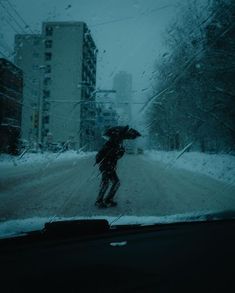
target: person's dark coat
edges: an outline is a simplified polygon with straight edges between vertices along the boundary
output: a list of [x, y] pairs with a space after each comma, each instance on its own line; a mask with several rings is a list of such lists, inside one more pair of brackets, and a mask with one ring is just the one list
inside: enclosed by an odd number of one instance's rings
[[100, 171], [111, 171], [116, 169], [117, 161], [124, 155], [125, 151], [124, 147], [123, 146], [120, 142], [111, 140], [108, 140], [104, 145], [101, 150], [97, 153], [96, 158], [96, 163], [99, 164]]

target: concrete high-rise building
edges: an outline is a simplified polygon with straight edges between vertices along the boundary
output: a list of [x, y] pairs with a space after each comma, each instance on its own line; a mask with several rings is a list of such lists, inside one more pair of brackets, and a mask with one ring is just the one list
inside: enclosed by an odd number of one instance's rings
[[[94, 131], [96, 110], [95, 105], [95, 97], [94, 93], [96, 85], [96, 60], [97, 50], [87, 25], [83, 22], [44, 22], [42, 28], [42, 34], [38, 36], [40, 45], [36, 47], [40, 52], [36, 61], [34, 58], [33, 50], [36, 36], [32, 35], [20, 35], [16, 36], [16, 62], [30, 78], [31, 82], [35, 78], [39, 84], [35, 84], [35, 92], [37, 88], [40, 94], [33, 100], [37, 101], [36, 107], [39, 114], [37, 129], [38, 142], [45, 144], [57, 143], [69, 145], [73, 148], [78, 148], [83, 147], [90, 150], [94, 148], [95, 135]], [[32, 93], [26, 92], [24, 99], [28, 101], [32, 99]], [[30, 133], [29, 129], [25, 126], [25, 138]], [[31, 85], [26, 84], [28, 91], [30, 91]]]
[[43, 24], [43, 35], [45, 43], [44, 54], [44, 59], [46, 74], [44, 81], [44, 95], [43, 106], [44, 110], [42, 128], [44, 138], [48, 132], [52, 135], [54, 141], [62, 143], [68, 141], [77, 147], [86, 147], [86, 149], [92, 149], [94, 144], [95, 108], [95, 97], [93, 94], [96, 84], [96, 58], [97, 50], [87, 25], [83, 22], [47, 22]]
[[43, 64], [43, 40], [41, 35], [37, 34], [26, 34], [22, 35], [15, 35], [15, 63], [18, 67], [22, 69], [24, 77], [23, 96], [22, 119], [22, 132], [21, 134], [22, 138], [32, 143], [36, 142], [38, 138], [38, 126], [39, 112], [38, 105], [40, 100], [42, 96], [42, 72], [41, 68]]
[[113, 81], [113, 88], [116, 92], [116, 96], [117, 110], [120, 118], [119, 119], [119, 124], [121, 125], [125, 125], [130, 123], [132, 114], [131, 110], [132, 88], [132, 76], [126, 72], [125, 71], [121, 71], [115, 75]]

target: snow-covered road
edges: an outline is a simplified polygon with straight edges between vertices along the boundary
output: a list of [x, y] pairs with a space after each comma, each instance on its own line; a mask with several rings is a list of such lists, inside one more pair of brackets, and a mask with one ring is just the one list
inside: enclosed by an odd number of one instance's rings
[[119, 162], [118, 171], [121, 181], [121, 186], [117, 194], [118, 207], [100, 210], [93, 206], [98, 192], [100, 179], [97, 167], [93, 167], [94, 159], [94, 154], [86, 157], [70, 158], [66, 160], [55, 160], [48, 165], [44, 164], [24, 165], [6, 167], [1, 171], [0, 180], [0, 221], [22, 218], [63, 216], [64, 217], [105, 215], [109, 216], [124, 215], [147, 216], [160, 216], [194, 212], [207, 211], [229, 210], [235, 207], [235, 186], [221, 182], [207, 176], [181, 169], [170, 167], [162, 162], [151, 160], [149, 156], [143, 155], [127, 155]]

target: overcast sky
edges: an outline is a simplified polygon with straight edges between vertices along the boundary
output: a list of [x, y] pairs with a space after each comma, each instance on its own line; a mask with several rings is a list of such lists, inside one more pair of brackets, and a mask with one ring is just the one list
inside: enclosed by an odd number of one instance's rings
[[[204, 4], [210, 0], [0, 0], [0, 57], [2, 51], [7, 55], [9, 51], [13, 51], [13, 43], [15, 31], [22, 32], [19, 23], [22, 27], [22, 18], [30, 27], [22, 30], [29, 33], [31, 31], [41, 33], [42, 21], [82, 21], [86, 22], [91, 31], [94, 40], [99, 51], [98, 55], [97, 72], [97, 87], [108, 89], [112, 88], [114, 75], [119, 71], [124, 70], [133, 75], [133, 91], [132, 101], [139, 102], [145, 102], [153, 93], [151, 77], [154, 70], [154, 63], [166, 50], [163, 39], [167, 38], [166, 29], [170, 23], [179, 18], [185, 4], [192, 2]], [[132, 112], [137, 113], [142, 105], [138, 104], [132, 104]], [[138, 116], [138, 121], [142, 118]]]
[[99, 51], [98, 57], [97, 74], [97, 85], [100, 87], [111, 88], [113, 76], [120, 70], [125, 70], [133, 75], [133, 89], [137, 91], [134, 98], [140, 98], [143, 88], [149, 87], [149, 79], [153, 70], [153, 66], [154, 62], [160, 53], [164, 51], [163, 43], [164, 33], [167, 26], [174, 18], [181, 6], [176, 4], [182, 4], [185, 0], [178, 1], [176, 0], [8, 0], [0, 0], [5, 7], [9, 8], [7, 13], [0, 5], [1, 15], [1, 23], [0, 44], [2, 48], [9, 51], [9, 47], [13, 47], [14, 32], [12, 26], [19, 31], [22, 32], [17, 24], [15, 23], [10, 14], [20, 23], [20, 20], [13, 9], [10, 7], [9, 2], [14, 6], [19, 14], [23, 18], [33, 31], [41, 32], [41, 21], [51, 20], [66, 21], [66, 20], [79, 21], [85, 21], [91, 29], [92, 35]]

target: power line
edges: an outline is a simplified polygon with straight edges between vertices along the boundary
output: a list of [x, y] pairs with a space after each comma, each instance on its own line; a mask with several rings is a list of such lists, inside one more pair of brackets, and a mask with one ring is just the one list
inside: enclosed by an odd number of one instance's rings
[[[34, 111], [37, 110], [36, 107], [34, 107], [30, 105], [28, 105], [8, 95], [2, 92], [0, 92], [0, 96], [2, 96], [6, 98], [11, 101], [16, 102], [18, 104], [22, 105], [22, 106]], [[77, 121], [75, 122], [79, 122], [85, 119], [73, 119], [72, 117], [68, 116], [58, 115], [51, 113], [48, 115], [54, 117], [61, 119], [59, 120], [65, 120], [67, 122], [70, 120]]]
[[[69, 120], [73, 120], [74, 122], [89, 121], [93, 121], [93, 119], [75, 119], [70, 115], [72, 115], [75, 108], [73, 106], [73, 108], [68, 116], [60, 115], [52, 113], [50, 113], [47, 115], [58, 118], [67, 122], [68, 124]], [[18, 104], [22, 105], [22, 106], [30, 109], [31, 110], [35, 111], [37, 106], [36, 107], [30, 106], [32, 105], [25, 104], [25, 102], [20, 101], [8, 95], [3, 92], [0, 91], [0, 97], [1, 95], [9, 100], [16, 102]], [[18, 93], [21, 93], [19, 92], [15, 91]], [[47, 102], [49, 102], [48, 100]]]
[[0, 47], [4, 50], [12, 53], [10, 54], [13, 55], [13, 51], [9, 44], [4, 40], [5, 41], [1, 40], [0, 41]]
[[0, 53], [4, 58], [8, 59], [9, 57], [6, 56], [5, 53], [3, 53], [0, 49]]
[[[24, 88], [26, 88], [32, 91], [35, 91], [35, 86], [33, 82], [34, 79], [33, 78], [29, 78], [24, 71], [24, 69], [23, 71], [20, 67], [16, 66], [24, 73]], [[37, 83], [37, 86], [39, 86], [40, 81], [37, 77], [36, 79]], [[9, 57], [8, 57], [3, 53], [0, 51], [0, 53], [2, 53], [4, 57], [8, 60]], [[18, 76], [18, 74], [15, 75]]]
[[3, 7], [10, 18], [13, 19], [13, 20], [18, 27], [24, 32], [24, 29], [21, 25], [14, 17], [9, 11], [7, 7], [2, 4], [4, 3], [0, 2], [0, 5]]
[[[10, 23], [12, 22], [9, 22], [6, 18], [5, 20], [6, 22], [11, 28], [15, 33], [19, 34], [19, 30], [18, 32], [17, 29]], [[0, 3], [1, 5], [1, 1]]]
[[16, 102], [18, 104], [22, 105], [22, 106], [30, 108], [35, 110], [35, 108], [33, 108], [33, 107], [29, 105], [23, 104], [24, 103], [20, 101], [2, 92], [0, 92], [0, 96], [2, 96], [8, 99], [9, 100]]
[[173, 7], [177, 5], [167, 5], [153, 9], [149, 10], [151, 11], [146, 11], [138, 14], [135, 16], [124, 17], [119, 19], [116, 19], [108, 21], [95, 24], [89, 26], [92, 27], [93, 27], [105, 25], [112, 23], [121, 22], [129, 20], [134, 19], [141, 17], [145, 17], [153, 13], [158, 12], [158, 11], [169, 7]]
[[32, 34], [33, 33], [34, 33], [32, 29], [30, 27], [25, 21], [21, 15], [20, 14], [11, 3], [9, 0], [6, 0], [6, 1], [10, 7], [14, 10], [15, 14], [18, 16], [25, 26], [25, 28], [28, 28]]

